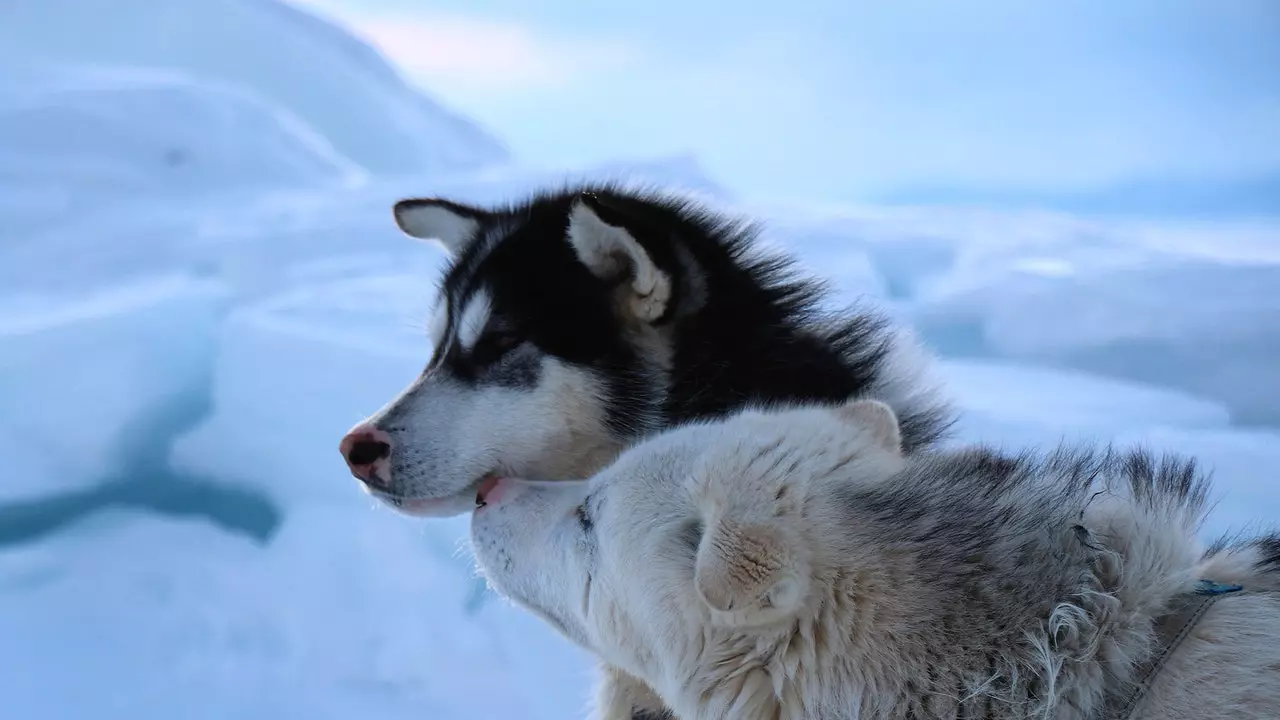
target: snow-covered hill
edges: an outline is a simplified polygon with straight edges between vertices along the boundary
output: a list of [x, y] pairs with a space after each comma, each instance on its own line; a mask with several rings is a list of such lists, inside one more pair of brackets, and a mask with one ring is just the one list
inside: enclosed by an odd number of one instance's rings
[[[502, 142], [411, 88], [376, 51], [337, 26], [277, 0], [184, 0], [180, 3], [158, 3], [147, 0], [88, 1], [84, 0], [8, 0], [0, 6], [0, 65], [24, 83], [48, 65], [107, 65], [167, 69], [221, 87], [232, 86], [273, 104], [306, 123], [327, 140], [337, 153], [373, 173], [455, 173], [506, 162], [509, 156]], [[147, 126], [156, 127], [182, 118], [166, 118], [163, 106], [156, 109]], [[0, 75], [2, 86], [14, 82]]]

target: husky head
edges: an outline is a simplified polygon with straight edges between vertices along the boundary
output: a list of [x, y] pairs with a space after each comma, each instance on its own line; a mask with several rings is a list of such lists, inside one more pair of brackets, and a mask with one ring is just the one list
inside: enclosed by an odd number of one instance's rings
[[653, 686], [679, 714], [680, 706], [671, 693], [726, 653], [728, 645], [760, 633], [788, 632], [798, 614], [815, 602], [811, 586], [823, 570], [838, 563], [823, 556], [841, 544], [831, 539], [846, 520], [835, 495], [851, 478], [878, 483], [904, 467], [898, 421], [889, 406], [874, 400], [855, 400], [843, 405], [745, 412], [718, 423], [695, 423], [664, 432], [625, 450], [618, 459], [587, 482], [543, 484], [504, 479], [484, 492], [484, 505], [474, 512], [471, 534], [479, 566], [494, 589], [547, 620], [570, 639]]
[[455, 515], [474, 508], [478, 491], [503, 476], [556, 480], [587, 478], [633, 441], [681, 421], [718, 416], [756, 401], [811, 400], [834, 402], [868, 392], [892, 404], [904, 420], [904, 445], [926, 444], [941, 434], [946, 414], [927, 397], [931, 382], [921, 377], [910, 343], [888, 332], [882, 319], [866, 313], [832, 321], [814, 310], [820, 286], [787, 277], [785, 260], [745, 258], [752, 230], [742, 223], [713, 216], [688, 199], [631, 193], [610, 187], [588, 187], [541, 195], [523, 203], [499, 209], [483, 209], [441, 199], [408, 199], [395, 204], [395, 220], [406, 235], [438, 242], [451, 254], [430, 328], [435, 349], [424, 371], [398, 396], [346, 435], [340, 447], [354, 475], [375, 495], [410, 515]]

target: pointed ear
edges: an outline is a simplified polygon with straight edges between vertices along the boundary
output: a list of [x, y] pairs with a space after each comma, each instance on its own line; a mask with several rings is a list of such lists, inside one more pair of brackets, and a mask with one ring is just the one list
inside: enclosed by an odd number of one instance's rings
[[407, 198], [396, 202], [393, 209], [396, 224], [403, 233], [414, 238], [436, 240], [452, 255], [457, 255], [474, 237], [487, 213], [480, 209], [437, 198]]
[[808, 592], [809, 566], [793, 545], [797, 540], [788, 542], [780, 528], [765, 524], [737, 525], [726, 519], [716, 522], [703, 537], [695, 562], [695, 582], [699, 595], [712, 610], [727, 614], [731, 624], [745, 625], [768, 622], [790, 616], [799, 609]]
[[883, 402], [871, 399], [853, 399], [837, 408], [835, 412], [842, 420], [854, 426], [869, 437], [875, 445], [896, 456], [901, 456], [902, 452], [900, 424], [895, 412], [890, 406]]
[[663, 316], [672, 300], [672, 283], [670, 277], [658, 267], [650, 255], [626, 227], [626, 218], [614, 207], [592, 194], [584, 193], [574, 202], [569, 215], [567, 238], [580, 260], [595, 276], [622, 289], [623, 308], [641, 321], [654, 322]]

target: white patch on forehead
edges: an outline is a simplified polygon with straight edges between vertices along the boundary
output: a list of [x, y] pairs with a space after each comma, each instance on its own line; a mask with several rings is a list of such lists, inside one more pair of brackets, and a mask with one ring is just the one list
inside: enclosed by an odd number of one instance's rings
[[470, 350], [477, 343], [489, 320], [492, 308], [489, 293], [482, 289], [475, 292], [467, 302], [460, 316], [458, 324], [457, 338], [459, 343], [464, 350]]
[[449, 305], [447, 296], [442, 295], [438, 300], [434, 308], [428, 324], [428, 331], [433, 350], [438, 349], [445, 338], [448, 324], [448, 309]]

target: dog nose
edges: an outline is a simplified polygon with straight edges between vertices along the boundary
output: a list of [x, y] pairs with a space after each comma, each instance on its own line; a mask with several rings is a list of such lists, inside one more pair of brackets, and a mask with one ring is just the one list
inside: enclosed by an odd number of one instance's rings
[[341, 440], [339, 448], [353, 476], [372, 488], [386, 489], [390, 484], [389, 467], [389, 459], [392, 448], [389, 434], [369, 424], [361, 424], [349, 431]]

